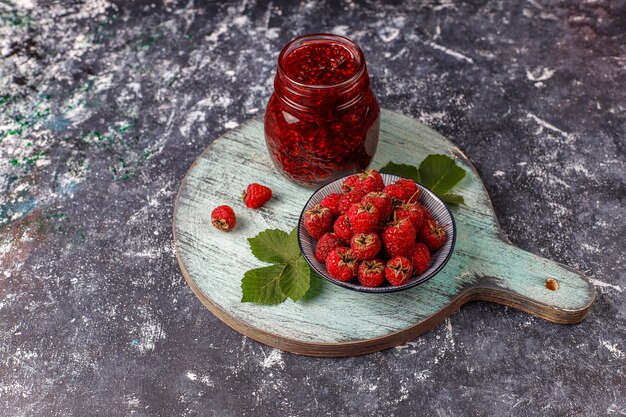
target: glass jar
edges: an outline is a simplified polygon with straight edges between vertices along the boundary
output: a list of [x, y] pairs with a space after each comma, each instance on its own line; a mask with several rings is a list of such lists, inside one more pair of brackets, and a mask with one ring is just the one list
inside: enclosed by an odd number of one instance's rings
[[264, 122], [266, 143], [274, 163], [290, 180], [305, 186], [314, 186], [329, 182], [342, 176], [364, 170], [369, 164], [376, 150], [379, 133], [379, 106], [370, 88], [370, 81], [363, 52], [355, 43], [346, 38], [331, 34], [313, 34], [300, 37], [287, 44], [280, 53], [274, 84], [275, 90], [267, 105]]

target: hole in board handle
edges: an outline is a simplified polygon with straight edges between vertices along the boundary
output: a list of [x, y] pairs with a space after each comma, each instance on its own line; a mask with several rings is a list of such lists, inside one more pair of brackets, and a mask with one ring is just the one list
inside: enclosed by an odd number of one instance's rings
[[552, 291], [556, 291], [558, 288], [558, 283], [554, 278], [551, 278], [547, 279], [545, 284], [546, 288], [547, 288]]

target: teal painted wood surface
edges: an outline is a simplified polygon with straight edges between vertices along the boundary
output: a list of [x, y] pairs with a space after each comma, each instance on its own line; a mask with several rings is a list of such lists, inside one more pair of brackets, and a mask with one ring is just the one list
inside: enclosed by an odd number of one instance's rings
[[[302, 208], [313, 191], [288, 182], [273, 166], [265, 146], [262, 120], [252, 120], [214, 141], [194, 163], [181, 185], [177, 199], [174, 218], [175, 247], [182, 271], [194, 292], [209, 309], [230, 326], [252, 338], [279, 348], [303, 354], [323, 356], [343, 356], [366, 353], [391, 347], [409, 340], [433, 328], [467, 301], [480, 299], [505, 304], [558, 323], [576, 323], [587, 315], [595, 296], [595, 289], [588, 279], [575, 270], [510, 245], [501, 232], [487, 193], [479, 177], [467, 159], [450, 141], [418, 122], [395, 112], [382, 110], [379, 148], [371, 167], [378, 168], [390, 161], [417, 165], [429, 153], [443, 153], [453, 156], [469, 173], [455, 191], [465, 196], [466, 206], [453, 208], [458, 230], [456, 247], [448, 265], [436, 276], [422, 285], [402, 292], [385, 294], [364, 294], [341, 288], [319, 278], [313, 278], [311, 290], [303, 300], [270, 306], [241, 303], [240, 280], [246, 270], [264, 265], [249, 252], [247, 239], [267, 228], [278, 228], [288, 231], [295, 227]], [[260, 210], [247, 210], [238, 197], [251, 181], [266, 184], [274, 190], [274, 198]], [[210, 225], [210, 210], [221, 204], [233, 205], [238, 217], [237, 228], [229, 233], [219, 232]], [[548, 290], [545, 282], [552, 277], [558, 282], [558, 290]]]

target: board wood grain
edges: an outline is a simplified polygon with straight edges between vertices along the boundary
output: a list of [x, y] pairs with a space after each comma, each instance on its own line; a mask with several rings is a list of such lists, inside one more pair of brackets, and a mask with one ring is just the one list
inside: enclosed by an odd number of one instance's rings
[[[507, 305], [556, 323], [569, 324], [581, 321], [589, 313], [596, 289], [585, 276], [571, 268], [520, 249], [510, 244], [500, 229], [488, 195], [475, 169], [462, 152], [443, 136], [414, 120], [395, 112], [383, 110], [381, 114], [381, 132], [378, 150], [371, 167], [378, 168], [391, 161], [416, 165], [430, 153], [443, 153], [453, 156], [469, 173], [454, 191], [465, 197], [466, 206], [452, 208], [457, 224], [457, 243], [450, 261], [440, 273], [422, 285], [401, 292], [384, 294], [365, 294], [338, 287], [320, 278], [312, 278], [312, 288], [303, 300], [270, 306], [241, 303], [241, 278], [246, 270], [263, 266], [250, 252], [247, 240], [268, 227], [289, 231], [296, 226], [300, 211], [313, 191], [288, 182], [273, 166], [265, 146], [262, 120], [254, 119], [216, 139], [194, 162], [181, 184], [175, 204], [173, 227], [176, 253], [183, 275], [194, 292], [209, 310], [233, 329], [257, 341], [294, 353], [317, 356], [352, 356], [383, 350], [406, 342], [432, 329], [468, 301], [483, 300]], [[274, 198], [260, 210], [247, 209], [238, 197], [250, 182], [261, 182], [274, 190]], [[219, 232], [210, 225], [210, 211], [220, 204], [231, 204], [238, 216], [238, 226], [230, 233]], [[555, 291], [552, 283], [546, 286], [548, 279], [556, 280], [558, 287]]]

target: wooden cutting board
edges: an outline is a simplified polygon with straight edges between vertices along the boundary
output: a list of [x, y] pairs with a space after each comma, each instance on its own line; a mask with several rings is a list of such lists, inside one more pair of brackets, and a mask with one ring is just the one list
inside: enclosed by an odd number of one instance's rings
[[[392, 111], [382, 110], [380, 140], [372, 167], [379, 168], [389, 161], [416, 165], [430, 153], [443, 153], [453, 156], [468, 174], [454, 191], [465, 197], [466, 206], [453, 208], [458, 230], [456, 246], [448, 264], [439, 274], [423, 284], [402, 292], [382, 294], [366, 294], [339, 287], [317, 277], [312, 277], [311, 288], [305, 298], [295, 303], [289, 300], [280, 305], [270, 306], [241, 303], [241, 279], [246, 270], [263, 266], [250, 252], [247, 240], [268, 227], [290, 231], [296, 226], [300, 212], [312, 192], [287, 181], [273, 166], [265, 145], [262, 120], [254, 119], [216, 139], [194, 162], [181, 184], [176, 201], [173, 226], [176, 253], [184, 276], [193, 291], [207, 308], [230, 327], [259, 342], [299, 354], [318, 356], [352, 356], [383, 350], [409, 341], [432, 329], [468, 301], [483, 300], [507, 305], [556, 323], [569, 324], [584, 320], [595, 297], [595, 288], [584, 275], [568, 267], [517, 248], [510, 243], [500, 229], [488, 195], [479, 176], [466, 156], [448, 140], [419, 122]], [[239, 197], [248, 184], [253, 182], [262, 183], [274, 189], [274, 198], [260, 210], [247, 209]], [[228, 234], [213, 228], [210, 222], [210, 211], [221, 204], [231, 204], [238, 216], [237, 228]]]

